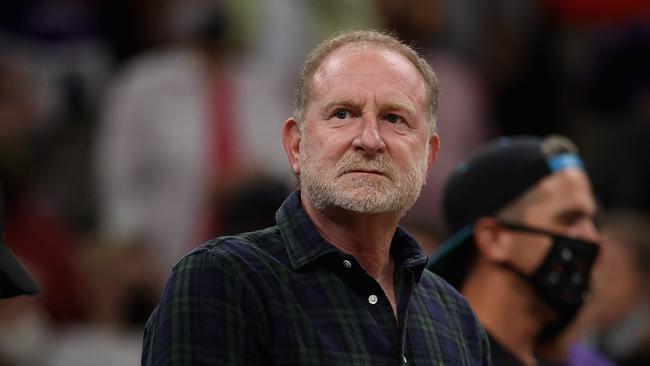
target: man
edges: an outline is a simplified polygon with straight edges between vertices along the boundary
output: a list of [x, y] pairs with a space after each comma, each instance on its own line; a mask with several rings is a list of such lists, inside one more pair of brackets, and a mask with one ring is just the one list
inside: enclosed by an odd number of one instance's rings
[[212, 240], [183, 258], [174, 268], [159, 305], [146, 325], [142, 365], [396, 365], [487, 365], [488, 347], [486, 338], [467, 303], [442, 280], [423, 270], [428, 259], [413, 239], [396, 225], [400, 218], [415, 201], [440, 145], [435, 130], [437, 83], [431, 68], [411, 48], [384, 34], [373, 32], [348, 32], [324, 42], [309, 55], [298, 80], [295, 114], [284, 123], [283, 140], [292, 170], [300, 180], [300, 191], [290, 195], [276, 214], [277, 225], [265, 230]]
[[4, 217], [3, 206], [2, 187], [0, 184], [0, 299], [10, 298], [22, 295], [36, 295], [39, 291], [38, 286], [31, 276], [13, 254], [9, 247], [5, 244], [4, 237]]
[[449, 231], [454, 234], [431, 259], [428, 267], [462, 291], [476, 312], [490, 339], [493, 365], [542, 365], [536, 354], [537, 344], [556, 336], [575, 316], [588, 294], [591, 268], [598, 254], [598, 233], [594, 225], [596, 207], [589, 181], [575, 147], [568, 139], [558, 136], [552, 136], [545, 139], [522, 137], [504, 138], [485, 146], [459, 166], [449, 179], [444, 190], [443, 213]]

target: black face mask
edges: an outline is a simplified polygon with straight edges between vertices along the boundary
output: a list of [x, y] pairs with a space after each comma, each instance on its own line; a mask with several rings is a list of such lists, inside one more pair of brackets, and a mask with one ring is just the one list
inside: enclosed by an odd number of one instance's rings
[[500, 222], [506, 229], [550, 236], [553, 240], [553, 244], [543, 261], [532, 275], [526, 274], [510, 264], [503, 265], [513, 271], [531, 285], [537, 293], [557, 314], [556, 320], [545, 328], [540, 336], [542, 340], [547, 339], [561, 331], [575, 316], [588, 297], [590, 289], [591, 270], [599, 252], [599, 246], [593, 242], [572, 238], [548, 231], [508, 222]]

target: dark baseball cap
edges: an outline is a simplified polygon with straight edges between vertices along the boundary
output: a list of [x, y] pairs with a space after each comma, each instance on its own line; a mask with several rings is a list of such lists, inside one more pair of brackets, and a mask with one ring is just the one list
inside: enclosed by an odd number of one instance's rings
[[4, 218], [3, 205], [2, 188], [0, 184], [0, 299], [13, 297], [21, 295], [34, 295], [39, 293], [39, 288], [32, 277], [6, 244], [4, 236]]
[[503, 137], [481, 147], [465, 161], [459, 164], [447, 181], [443, 190], [442, 203], [442, 211], [447, 230], [452, 235], [433, 255], [429, 261], [427, 268], [443, 277], [455, 287], [460, 288], [472, 262], [477, 255], [473, 240], [473, 224], [481, 217], [493, 215], [520, 197], [545, 177], [559, 171], [570, 168], [585, 169], [574, 145], [567, 139], [561, 136], [554, 135], [545, 139], [528, 136]]

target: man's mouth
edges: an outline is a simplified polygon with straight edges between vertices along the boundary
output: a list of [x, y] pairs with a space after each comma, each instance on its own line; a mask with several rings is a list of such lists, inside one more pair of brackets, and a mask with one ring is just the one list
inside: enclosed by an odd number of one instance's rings
[[361, 169], [355, 169], [351, 170], [348, 170], [343, 172], [341, 175], [350, 174], [363, 174], [378, 175], [385, 176], [386, 174], [385, 172], [377, 170]]

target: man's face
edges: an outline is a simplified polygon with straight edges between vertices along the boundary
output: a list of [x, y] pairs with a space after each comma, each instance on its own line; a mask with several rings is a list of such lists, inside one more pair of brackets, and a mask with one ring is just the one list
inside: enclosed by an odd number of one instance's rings
[[405, 212], [415, 201], [425, 180], [426, 174], [435, 157], [438, 147], [438, 137], [429, 133], [427, 91], [424, 79], [410, 62], [398, 53], [373, 47], [360, 48], [348, 46], [335, 51], [325, 59], [313, 77], [297, 152], [288, 150], [294, 172], [300, 175], [302, 191], [312, 206], [320, 211], [336, 207], [359, 213]]
[[[595, 242], [599, 241], [599, 234], [594, 223], [594, 219], [596, 212], [596, 206], [589, 181], [586, 174], [582, 170], [576, 169], [568, 169], [548, 176], [541, 181], [524, 197], [522, 215], [519, 222], [530, 227], [543, 229], [566, 236]], [[512, 262], [514, 263], [526, 273], [533, 273], [541, 263], [552, 245], [552, 239], [545, 236], [516, 231], [509, 231], [507, 235], [513, 243], [511, 247]]]

